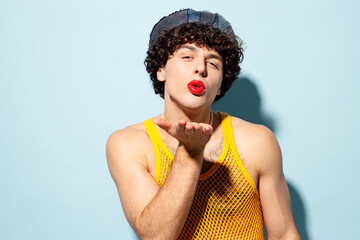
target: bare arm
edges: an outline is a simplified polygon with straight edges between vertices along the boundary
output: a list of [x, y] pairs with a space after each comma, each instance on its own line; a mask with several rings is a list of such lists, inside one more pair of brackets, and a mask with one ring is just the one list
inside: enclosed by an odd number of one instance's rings
[[290, 197], [285, 178], [283, 172], [281, 151], [277, 141], [270, 130], [263, 128], [262, 130], [261, 137], [263, 140], [259, 146], [261, 149], [259, 159], [262, 159], [261, 164], [259, 164], [259, 189], [264, 219], [268, 234], [268, 240], [298, 240], [300, 237], [297, 231], [292, 214]]
[[107, 157], [110, 171], [117, 186], [123, 208], [126, 216], [129, 222], [141, 239], [175, 239], [181, 231], [189, 211], [196, 189], [202, 165], [203, 151], [205, 145], [209, 139], [212, 131], [211, 126], [206, 124], [187, 123], [183, 121], [173, 125], [161, 120], [154, 120], [154, 122], [167, 131], [173, 136], [179, 140], [179, 146], [176, 151], [171, 169], [163, 187], [161, 189], [148, 171], [146, 165], [146, 154], [133, 154], [138, 151], [141, 143], [137, 134], [130, 131], [123, 131], [113, 135], [109, 138], [107, 146]]

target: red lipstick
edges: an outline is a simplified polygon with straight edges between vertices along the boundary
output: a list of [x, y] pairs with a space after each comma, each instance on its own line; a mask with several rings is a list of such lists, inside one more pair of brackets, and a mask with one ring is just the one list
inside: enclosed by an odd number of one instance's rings
[[198, 95], [205, 91], [205, 86], [203, 82], [199, 80], [193, 80], [187, 84], [187, 86], [190, 92], [196, 95]]

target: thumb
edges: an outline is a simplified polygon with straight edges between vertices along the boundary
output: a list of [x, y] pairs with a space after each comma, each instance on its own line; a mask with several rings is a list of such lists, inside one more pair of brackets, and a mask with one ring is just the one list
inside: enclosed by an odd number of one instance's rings
[[165, 130], [165, 131], [169, 133], [173, 127], [173, 124], [163, 119], [159, 118], [154, 118], [153, 121], [153, 123], [157, 125], [161, 128]]

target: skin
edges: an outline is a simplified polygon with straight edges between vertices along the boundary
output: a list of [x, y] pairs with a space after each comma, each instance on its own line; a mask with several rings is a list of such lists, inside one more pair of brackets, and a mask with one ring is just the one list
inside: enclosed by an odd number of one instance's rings
[[[180, 233], [187, 217], [196, 189], [194, 182], [198, 182], [200, 174], [210, 168], [219, 157], [222, 149], [222, 131], [219, 114], [214, 114], [213, 126], [209, 125], [210, 119], [210, 106], [220, 89], [223, 74], [222, 67], [222, 59], [216, 51], [191, 44], [182, 46], [168, 59], [167, 64], [158, 70], [158, 80], [166, 82], [164, 95], [165, 103], [164, 112], [165, 120], [158, 116], [152, 121], [156, 124], [162, 139], [174, 156], [173, 164], [164, 185], [161, 189], [155, 180], [155, 155], [152, 144], [143, 124], [139, 123], [117, 131], [110, 136], [107, 143], [107, 158], [110, 171], [118, 190], [125, 215], [130, 224], [141, 239], [176, 239]], [[268, 232], [269, 240], [280, 239], [300, 239], [295, 226], [291, 211], [290, 198], [282, 168], [282, 161], [280, 148], [273, 134], [266, 127], [250, 123], [231, 116], [237, 149], [246, 169], [259, 189], [265, 223]], [[192, 94], [186, 86], [191, 80], [202, 80], [207, 90], [199, 95]]]

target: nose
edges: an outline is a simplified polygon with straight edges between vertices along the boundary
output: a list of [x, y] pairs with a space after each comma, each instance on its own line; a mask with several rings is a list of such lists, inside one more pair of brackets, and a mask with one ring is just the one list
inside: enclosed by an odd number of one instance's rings
[[196, 62], [195, 69], [195, 74], [196, 74], [202, 77], [207, 77], [207, 73], [206, 64], [205, 60], [200, 60]]

